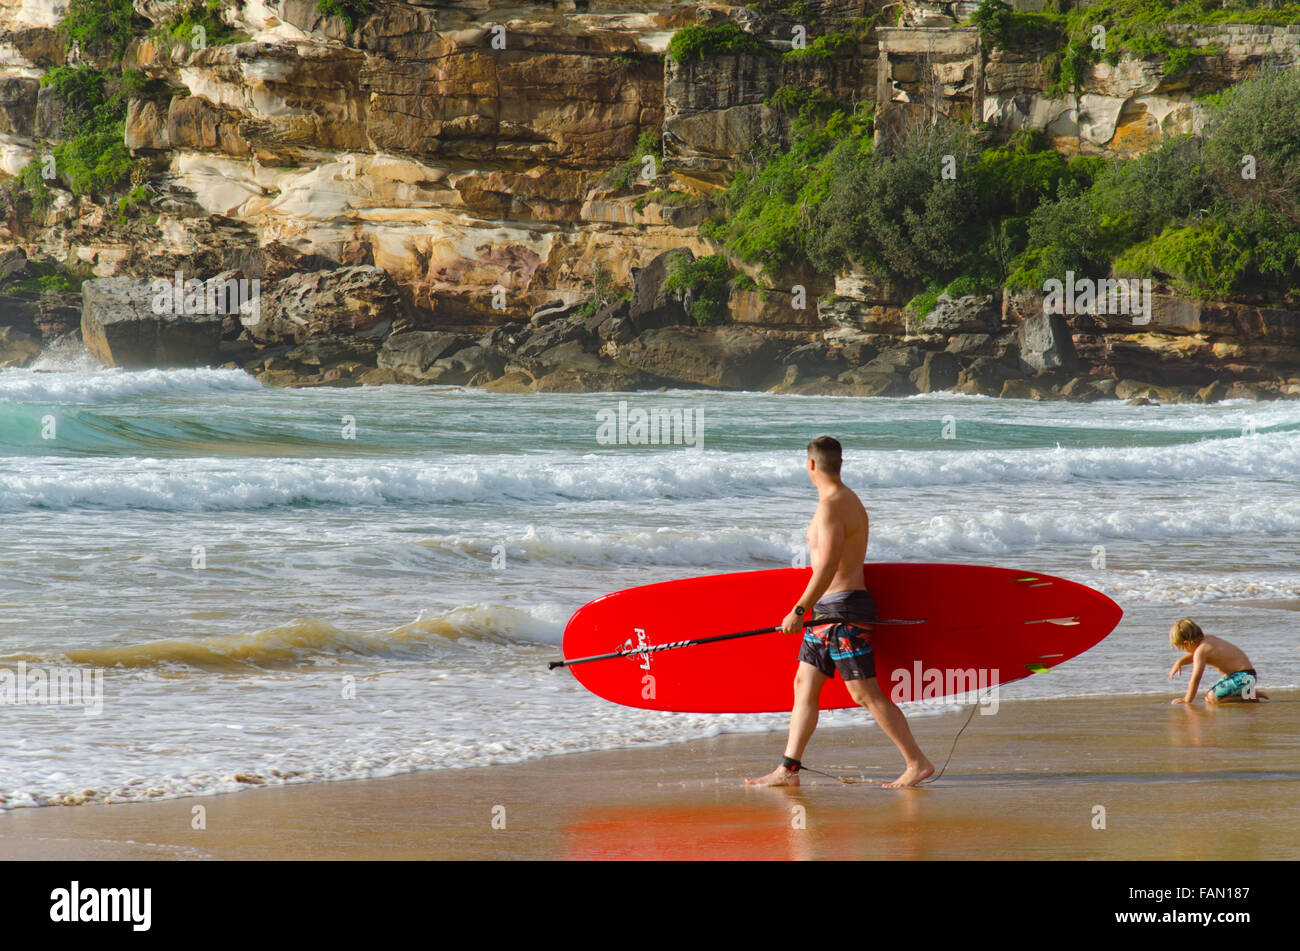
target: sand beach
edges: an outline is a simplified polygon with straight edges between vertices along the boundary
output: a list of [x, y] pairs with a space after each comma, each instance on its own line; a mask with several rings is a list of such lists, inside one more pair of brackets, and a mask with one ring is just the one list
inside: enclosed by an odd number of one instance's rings
[[[304, 784], [158, 802], [16, 809], [0, 817], [0, 857], [7, 859], [690, 859], [694, 860], [1289, 859], [1300, 854], [1300, 691], [1279, 691], [1272, 702], [1216, 708], [1172, 706], [1164, 695], [1003, 701], [994, 715], [975, 713], [941, 779], [920, 789], [886, 790], [877, 785], [898, 772], [897, 754], [879, 730], [869, 724], [818, 731], [805, 758], [807, 765], [864, 781], [846, 785], [808, 772], [800, 788], [746, 789], [743, 777], [764, 773], [781, 752], [782, 734], [747, 734], [653, 747], [546, 757], [518, 765], [439, 770], [372, 780]], [[930, 757], [940, 766], [970, 707], [941, 716], [912, 718], [913, 730]], [[193, 828], [199, 806], [207, 828]]]

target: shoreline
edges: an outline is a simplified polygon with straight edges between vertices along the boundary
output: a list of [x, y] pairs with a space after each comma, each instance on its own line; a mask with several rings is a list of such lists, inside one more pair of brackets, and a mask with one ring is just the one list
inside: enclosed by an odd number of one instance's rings
[[[14, 809], [0, 816], [0, 857], [8, 859], [802, 859], [1113, 859], [1292, 858], [1300, 848], [1300, 775], [1292, 754], [1300, 740], [1300, 690], [1275, 690], [1271, 703], [1207, 709], [1170, 705], [1168, 694], [1004, 702], [993, 716], [974, 713], [939, 781], [914, 790], [880, 789], [902, 769], [897, 751], [870, 723], [819, 730], [804, 757], [811, 768], [870, 781], [848, 784], [806, 773], [801, 787], [750, 789], [743, 777], [763, 774], [780, 755], [783, 732], [732, 734], [647, 748], [573, 753], [509, 765], [424, 771], [383, 778], [297, 784], [151, 802]], [[909, 719], [916, 738], [939, 771], [969, 711]], [[1185, 814], [1188, 795], [1196, 800], [1195, 817]]]

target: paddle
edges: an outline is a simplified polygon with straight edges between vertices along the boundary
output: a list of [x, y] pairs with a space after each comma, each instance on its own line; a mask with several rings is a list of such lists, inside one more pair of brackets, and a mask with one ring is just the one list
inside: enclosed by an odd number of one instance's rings
[[[548, 670], [585, 663], [611, 659], [636, 656], [653, 652], [700, 645], [725, 640], [778, 632], [780, 627], [765, 628], [655, 645], [648, 645], [623, 651], [566, 660], [548, 662]], [[926, 619], [894, 619], [888, 620], [863, 621], [862, 624], [879, 625], [908, 625], [925, 623]], [[804, 621], [804, 627], [816, 624], [835, 623], [834, 620], [810, 620]]]

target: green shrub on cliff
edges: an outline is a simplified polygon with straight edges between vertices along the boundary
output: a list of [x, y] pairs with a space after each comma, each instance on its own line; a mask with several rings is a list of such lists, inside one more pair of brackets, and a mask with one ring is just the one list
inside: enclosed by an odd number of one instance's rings
[[781, 86], [763, 102], [767, 106], [793, 116], [797, 116], [809, 122], [826, 120], [837, 111], [847, 111], [852, 107], [822, 89], [794, 84], [786, 84]]
[[578, 310], [578, 314], [584, 318], [591, 317], [602, 307], [623, 298], [630, 297], [630, 289], [620, 290], [615, 283], [612, 275], [602, 264], [597, 263], [594, 272], [592, 290], [590, 296]]
[[682, 191], [673, 191], [665, 189], [657, 189], [639, 196], [633, 203], [634, 210], [640, 212], [649, 204], [656, 204], [667, 207], [678, 207], [692, 205], [706, 204], [708, 199], [702, 196]]
[[135, 12], [132, 0], [70, 0], [68, 10], [59, 27], [66, 37], [92, 52], [109, 53], [116, 60], [120, 60], [134, 34], [141, 31], [148, 23]]
[[[656, 130], [646, 130], [639, 135], [632, 155], [606, 176], [606, 182], [615, 188], [622, 189], [630, 188], [636, 182], [648, 184], [659, 178], [662, 165], [662, 135]], [[653, 175], [647, 178], [644, 172], [653, 167]], [[653, 158], [653, 163], [646, 163], [646, 158]]]
[[1066, 18], [1058, 13], [1052, 12], [1029, 13], [1016, 11], [1002, 0], [982, 0], [969, 22], [980, 29], [982, 39], [987, 43], [1013, 48], [1046, 43], [1058, 46], [1063, 37]]
[[236, 31], [226, 23], [221, 14], [227, 0], [191, 0], [187, 6], [176, 8], [168, 19], [157, 27], [152, 33], [169, 45], [173, 43], [183, 43], [193, 47], [198, 47], [200, 40], [204, 46], [217, 46], [247, 39], [247, 35]]
[[355, 30], [357, 26], [373, 9], [372, 0], [317, 0], [317, 11], [324, 16], [338, 17], [343, 19], [349, 31]]
[[667, 52], [677, 64], [683, 64], [713, 56], [743, 54], [775, 55], [776, 51], [767, 44], [731, 23], [716, 25], [690, 25], [675, 32], [668, 43]]
[[1205, 131], [1204, 162], [1213, 186], [1243, 208], [1265, 205], [1296, 224], [1300, 224], [1300, 101], [1300, 81], [1293, 70], [1266, 72], [1252, 80], [1229, 88], [1211, 104]]
[[691, 260], [685, 254], [672, 256], [668, 276], [661, 287], [665, 295], [688, 290], [691, 296], [690, 314], [700, 326], [724, 323], [726, 318], [726, 309], [731, 287], [737, 276], [724, 255], [717, 254]]
[[1220, 222], [1209, 225], [1167, 228], [1155, 237], [1133, 246], [1118, 256], [1114, 263], [1114, 272], [1121, 276], [1138, 276], [1170, 279], [1180, 292], [1194, 296], [1225, 297], [1231, 294], [1239, 279], [1251, 264], [1251, 250], [1244, 245], [1245, 236]]
[[837, 109], [824, 123], [805, 118], [793, 120], [790, 147], [784, 151], [772, 148], [755, 156], [755, 165], [739, 170], [728, 190], [719, 200], [726, 215], [719, 221], [706, 224], [702, 231], [746, 262], [761, 264], [764, 275], [775, 276], [788, 266], [807, 260], [812, 215], [831, 187], [831, 157], [834, 149], [870, 150], [872, 123], [868, 112], [850, 115]]
[[32, 217], [39, 221], [43, 221], [53, 203], [53, 197], [41, 172], [43, 161], [38, 157], [4, 184], [14, 198], [22, 194], [29, 200]]
[[807, 246], [810, 261], [825, 273], [855, 263], [883, 279], [914, 281], [956, 275], [978, 244], [977, 227], [979, 216], [978, 177], [972, 172], [979, 153], [970, 132], [948, 125], [915, 124], [901, 136], [871, 151], [838, 147], [832, 157], [827, 195], [812, 214]]
[[913, 310], [927, 309], [944, 287], [949, 294], [982, 293], [998, 286], [1037, 287], [1069, 270], [1100, 277], [1119, 267], [1172, 281], [1189, 293], [1287, 299], [1300, 284], [1300, 72], [1265, 73], [1208, 102], [1210, 113], [1202, 136], [1167, 136], [1157, 148], [1133, 160], [1079, 155], [1067, 161], [1039, 134], [1023, 132], [992, 148], [961, 128], [914, 128], [899, 140], [874, 149], [868, 125], [836, 113], [824, 124], [796, 118], [789, 148], [769, 149], [738, 173], [720, 202], [726, 216], [702, 230], [743, 260], [761, 264], [767, 275], [806, 265], [828, 275], [848, 266], [861, 267], [915, 295]]
[[1221, 51], [1212, 44], [1204, 46], [1181, 45], [1167, 27], [1178, 25], [1210, 25], [1233, 22], [1282, 25], [1300, 23], [1300, 4], [1292, 3], [1267, 8], [1254, 4], [1213, 0], [1094, 0], [1086, 6], [1072, 4], [1063, 12], [1045, 10], [1035, 13], [1014, 11], [1001, 0], [982, 0], [970, 22], [980, 28], [985, 44], [1015, 49], [1048, 47], [1043, 62], [1054, 81], [1051, 93], [1060, 96], [1077, 90], [1087, 68], [1099, 62], [1117, 63], [1124, 52], [1140, 57], [1155, 56], [1163, 58], [1162, 71], [1171, 76], [1189, 69], [1197, 56], [1219, 55]]
[[1108, 160], [1093, 169], [1093, 182], [1064, 181], [1055, 201], [1043, 201], [1028, 218], [1028, 246], [1007, 283], [1022, 286], [1040, 286], [1044, 279], [1071, 269], [1103, 274], [1110, 267], [1168, 277], [1186, 293], [1219, 296], [1250, 292], [1273, 298], [1286, 297], [1300, 278], [1300, 74], [1281, 71], [1237, 85], [1214, 102], [1202, 137], [1170, 137], [1149, 153], [1132, 160]]
[[40, 82], [51, 90], [64, 102], [63, 125], [64, 139], [54, 147], [55, 166], [59, 178], [75, 193], [100, 194], [114, 191], [126, 180], [132, 161], [124, 141], [124, 122], [128, 100], [143, 84], [141, 75], [134, 72], [118, 73], [97, 70], [89, 66], [70, 67], [62, 66], [46, 71]]
[[840, 50], [849, 45], [857, 42], [857, 38], [853, 34], [846, 32], [819, 35], [801, 49], [792, 49], [781, 54], [786, 61], [803, 59], [819, 61], [829, 61], [839, 54]]

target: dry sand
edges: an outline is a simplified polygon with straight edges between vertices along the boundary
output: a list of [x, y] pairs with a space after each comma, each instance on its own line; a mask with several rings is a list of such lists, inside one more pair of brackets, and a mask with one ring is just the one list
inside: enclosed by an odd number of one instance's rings
[[[806, 773], [801, 788], [751, 789], [742, 778], [767, 772], [780, 757], [784, 734], [733, 735], [661, 747], [551, 757], [518, 765], [428, 772], [381, 779], [262, 788], [229, 795], [129, 804], [16, 809], [0, 817], [0, 857], [13, 859], [592, 859], [1294, 859], [1300, 851], [1300, 691], [1271, 692], [1275, 702], [1216, 708], [1171, 706], [1167, 696], [1002, 702], [996, 715], [975, 714], [941, 780], [919, 789], [885, 790], [874, 784], [898, 774], [902, 760], [875, 726], [818, 731], [804, 759], [808, 765], [874, 781], [849, 785]], [[939, 767], [968, 712], [911, 719], [916, 738]], [[198, 805], [205, 811], [206, 829], [192, 828]]]

